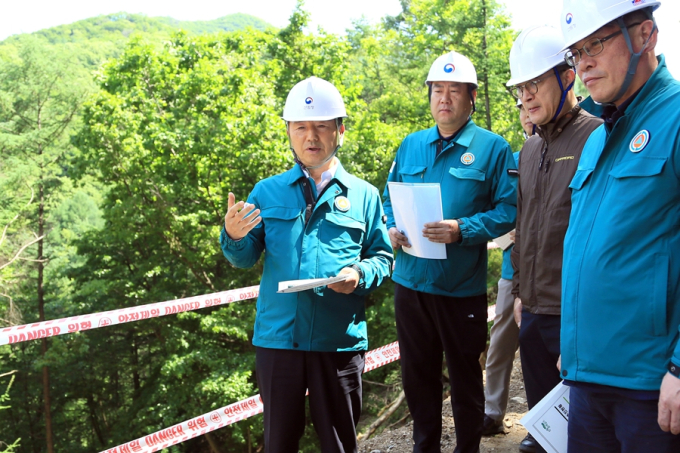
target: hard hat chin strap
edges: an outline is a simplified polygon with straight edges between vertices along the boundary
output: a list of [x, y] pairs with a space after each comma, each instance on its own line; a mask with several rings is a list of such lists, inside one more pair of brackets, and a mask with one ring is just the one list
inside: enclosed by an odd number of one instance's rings
[[556, 77], [561, 91], [561, 97], [559, 105], [557, 110], [550, 122], [555, 121], [558, 117], [566, 101], [567, 95], [574, 85], [575, 80], [569, 85], [565, 89], [562, 82], [559, 71], [556, 66], [553, 69], [555, 77]]
[[628, 29], [622, 17], [617, 18], [616, 21], [621, 29], [628, 48], [631, 53], [631, 57], [623, 84], [613, 100], [604, 104], [612, 105], [624, 95], [630, 86], [636, 73], [637, 68], [639, 61], [649, 42], [653, 34], [657, 29], [657, 25], [654, 18], [648, 10], [646, 12], [649, 18], [654, 24], [652, 31], [639, 52], [634, 52]]
[[476, 112], [476, 103], [474, 99], [472, 94], [475, 89], [472, 85], [468, 83], [468, 91], [470, 99], [472, 102], [472, 111], [470, 115], [470, 116]]

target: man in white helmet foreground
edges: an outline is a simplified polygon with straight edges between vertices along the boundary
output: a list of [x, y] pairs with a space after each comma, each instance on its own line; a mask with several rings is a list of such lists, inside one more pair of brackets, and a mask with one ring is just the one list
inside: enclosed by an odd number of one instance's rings
[[[576, 171], [583, 147], [588, 137], [603, 122], [580, 108], [572, 87], [576, 77], [574, 71], [564, 62], [563, 42], [560, 29], [545, 25], [535, 25], [524, 30], [515, 41], [510, 52], [511, 79], [506, 83], [521, 101], [531, 121], [536, 127], [536, 135], [527, 140], [522, 149], [519, 162], [520, 174], [517, 197], [517, 218], [515, 244], [511, 257], [514, 269], [513, 288], [516, 321], [520, 329], [519, 335], [520, 353], [528, 407], [532, 408], [552, 390], [561, 380], [557, 364], [560, 353], [560, 324], [562, 253], [562, 243], [568, 224], [571, 205], [569, 185]], [[519, 446], [521, 452], [545, 452], [529, 433]]]
[[[477, 453], [479, 448], [484, 412], [484, 391], [479, 356], [485, 349], [487, 333], [487, 308], [486, 285], [488, 241], [513, 229], [516, 212], [516, 176], [507, 172], [516, 167], [509, 145], [504, 139], [475, 125], [471, 118], [476, 97], [477, 81], [475, 68], [466, 56], [451, 52], [435, 60], [426, 81], [430, 95], [430, 109], [436, 125], [432, 128], [414, 133], [405, 138], [398, 150], [388, 178], [388, 182], [423, 183], [439, 183], [441, 189], [444, 221], [424, 224], [422, 235], [433, 242], [446, 244], [447, 259], [440, 260], [419, 258], [403, 252], [399, 253], [393, 275], [395, 286], [395, 312], [401, 356], [402, 381], [413, 422], [414, 453], [440, 452], [442, 414], [442, 353], [446, 355], [451, 387], [451, 402], [457, 437], [456, 453]], [[409, 246], [409, 239], [397, 230], [392, 212], [393, 202], [386, 187], [383, 195], [391, 243], [395, 249]]]
[[652, 11], [660, 5], [659, 1], [565, 0], [561, 18], [568, 63], [574, 66], [594, 101], [604, 104], [604, 124], [589, 137], [572, 184], [572, 209], [564, 245], [562, 316], [561, 374], [570, 388], [569, 452], [680, 452], [680, 365], [680, 157], [680, 84], [667, 70], [664, 57], [654, 55], [658, 35]]
[[[364, 296], [378, 287], [390, 274], [393, 258], [378, 191], [373, 186], [347, 173], [335, 156], [345, 129], [341, 119], [346, 116], [343, 100], [337, 89], [327, 81], [312, 77], [297, 84], [289, 93], [283, 114], [291, 147], [297, 163], [292, 169], [257, 183], [246, 202], [235, 203], [235, 196], [230, 192], [221, 243], [224, 255], [235, 267], [252, 267], [264, 252], [264, 266], [257, 306], [253, 343], [256, 347], [257, 380], [264, 407], [265, 453], [298, 453], [300, 440], [305, 428], [305, 392], [309, 388], [309, 402], [312, 420], [324, 453], [357, 452], [356, 427], [361, 413], [362, 397], [361, 375], [364, 368], [364, 353], [368, 347]], [[302, 279], [328, 278], [337, 275], [348, 275], [343, 282], [294, 293], [277, 293], [279, 282]]]

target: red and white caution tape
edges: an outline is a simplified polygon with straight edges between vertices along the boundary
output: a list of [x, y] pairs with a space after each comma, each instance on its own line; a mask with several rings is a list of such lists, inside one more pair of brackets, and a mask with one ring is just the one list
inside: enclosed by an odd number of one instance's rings
[[[153, 453], [174, 445], [243, 420], [263, 412], [263, 405], [259, 394], [246, 399], [191, 419], [157, 432], [107, 450], [101, 453]], [[395, 342], [370, 351], [365, 354], [365, 364], [364, 373], [368, 372], [400, 359], [399, 343]], [[488, 321], [492, 321], [495, 314], [495, 305], [488, 308]]]
[[[244, 288], [199, 296], [85, 315], [5, 328], [0, 331], [0, 345], [11, 344], [47, 337], [82, 331], [158, 317], [256, 298], [259, 293], [259, 286]], [[263, 412], [263, 405], [259, 394], [251, 397], [124, 444], [105, 451], [104, 453], [152, 453], [206, 433], [232, 424]], [[365, 373], [400, 359], [399, 344], [395, 342], [365, 353]], [[489, 321], [493, 319], [495, 306], [488, 309]]]
[[365, 354], [365, 364], [364, 373], [368, 372], [392, 362], [400, 359], [400, 354], [398, 342], [395, 342], [370, 351]]
[[[263, 404], [259, 394], [246, 399], [191, 419], [170, 427], [102, 452], [103, 453], [153, 453], [184, 441], [240, 421], [263, 412]], [[400, 356], [398, 342], [387, 345], [365, 353], [365, 373], [397, 360]]]
[[249, 287], [193, 297], [138, 306], [91, 314], [5, 328], [0, 331], [0, 345], [12, 344], [27, 341], [93, 329], [152, 318], [176, 314], [181, 312], [197, 310], [203, 308], [226, 304], [237, 301], [257, 298], [259, 293], [259, 286]]
[[246, 399], [191, 419], [178, 424], [105, 451], [105, 453], [147, 453], [156, 452], [171, 446], [229, 425], [263, 412], [263, 405], [259, 394]]

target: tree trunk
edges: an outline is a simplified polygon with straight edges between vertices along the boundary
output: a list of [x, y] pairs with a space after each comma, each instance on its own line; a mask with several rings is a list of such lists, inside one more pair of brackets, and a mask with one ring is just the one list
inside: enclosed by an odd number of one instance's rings
[[87, 398], [87, 403], [89, 411], [90, 418], [92, 426], [101, 445], [105, 447], [106, 443], [97, 417], [96, 410], [96, 404], [94, 400], [94, 396], [90, 393]]
[[141, 391], [141, 380], [139, 370], [139, 350], [136, 339], [133, 332], [132, 335], [132, 355], [131, 359], [133, 380], [133, 401], [137, 400]]
[[[484, 67], [482, 79], [484, 86], [484, 97], [487, 129], [492, 132], [492, 120], [490, 110], [489, 80], [488, 74], [489, 72], [489, 67]], [[486, 0], [482, 0], [483, 27], [482, 46], [482, 51], [484, 56], [485, 62], [488, 62], [487, 30], [487, 5]]]
[[213, 434], [209, 432], [205, 434], [206, 439], [213, 453], [222, 453], [222, 451], [214, 438]]
[[[48, 453], [54, 453], [52, 424], [49, 373], [49, 367], [43, 366], [42, 371], [44, 407], [45, 415], [46, 443]], [[44, 268], [45, 266], [43, 254], [44, 248], [44, 239], [38, 241], [37, 263], [38, 269], [37, 292], [38, 303], [39, 321], [45, 321], [44, 301]], [[43, 238], [45, 227], [44, 211], [45, 207], [44, 180], [43, 181], [44, 168], [41, 162], [40, 169], [38, 217], [38, 236]], [[41, 352], [44, 361], [47, 352], [48, 346], [46, 337], [41, 339]], [[42, 155], [42, 146], [39, 146], [39, 155]], [[40, 121], [37, 126], [40, 128]]]

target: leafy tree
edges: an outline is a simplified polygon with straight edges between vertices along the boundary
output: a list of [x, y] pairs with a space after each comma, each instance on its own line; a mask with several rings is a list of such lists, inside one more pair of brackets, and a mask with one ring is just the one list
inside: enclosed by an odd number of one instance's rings
[[[52, 318], [95, 312], [256, 284], [262, 269], [235, 270], [223, 259], [217, 243], [229, 190], [243, 200], [257, 181], [290, 168], [292, 160], [280, 114], [290, 87], [312, 74], [332, 81], [343, 94], [349, 114], [345, 144], [338, 155], [346, 169], [382, 189], [395, 151], [405, 134], [432, 125], [423, 81], [432, 60], [452, 47], [469, 56], [477, 66], [481, 85], [476, 122], [513, 140], [512, 130], [519, 129], [513, 104], [503, 88], [507, 75], [507, 55], [513, 34], [494, 0], [404, 1], [404, 13], [375, 27], [358, 22], [347, 39], [307, 28], [310, 19], [299, 3], [286, 28], [238, 31], [208, 36], [194, 36], [215, 24], [198, 24], [195, 28], [170, 20], [122, 14], [96, 18], [36, 34], [28, 48], [23, 35], [0, 43], [0, 189], [12, 194], [0, 199], [0, 219], [6, 224], [30, 198], [30, 186], [36, 194], [35, 208], [13, 225], [7, 246], [21, 246], [37, 232], [40, 168], [44, 168], [43, 216], [46, 239], [43, 250], [26, 249], [37, 256], [50, 258], [43, 277], [45, 317]], [[250, 343], [254, 318], [253, 301], [50, 339], [50, 349], [44, 355], [38, 342], [0, 348], [0, 360], [21, 377], [10, 393], [17, 406], [0, 412], [0, 439], [24, 438], [18, 451], [43, 451], [45, 442], [42, 369], [49, 366], [55, 450], [75, 452], [109, 448], [256, 393], [254, 350]], [[57, 159], [42, 167], [25, 156], [41, 135], [28, 127], [19, 130], [18, 107], [28, 110], [28, 78], [18, 70], [29, 53], [37, 66], [46, 62], [58, 73], [62, 57], [89, 71], [113, 56], [96, 74], [97, 89], [81, 111], [75, 103], [71, 123], [63, 127], [52, 147], [42, 146]], [[262, 420], [257, 417], [171, 448], [175, 451], [256, 451], [262, 444]], [[371, 349], [396, 340], [391, 286], [389, 282], [366, 300]], [[399, 366], [394, 364], [367, 375], [365, 414], [370, 418], [399, 391]], [[22, 308], [36, 306], [37, 262], [24, 262], [1, 276]], [[56, 108], [75, 83], [67, 76], [54, 85], [53, 95], [44, 99], [55, 122], [63, 108]], [[319, 451], [312, 434], [303, 438], [302, 451]], [[23, 310], [26, 322], [37, 320], [36, 310]], [[74, 124], [78, 130], [71, 149], [68, 139]], [[188, 32], [171, 34], [178, 25]]]
[[[0, 378], [4, 377], [11, 376], [9, 383], [8, 383], [4, 394], [0, 395], [0, 404], [7, 402], [10, 398], [9, 392], [15, 379], [14, 372], [0, 374]], [[16, 439], [12, 444], [8, 444], [0, 439], [0, 448], [3, 448], [2, 453], [14, 453], [16, 448], [19, 446], [21, 439]], [[0, 411], [5, 410], [9, 408], [9, 406], [0, 406]]]
[[431, 64], [439, 56], [454, 49], [471, 59], [476, 68], [479, 84], [476, 112], [473, 117], [477, 124], [505, 137], [516, 150], [521, 146], [521, 130], [514, 107], [514, 101], [504, 85], [509, 78], [508, 56], [514, 36], [509, 20], [496, 0], [404, 0], [402, 14], [384, 20], [382, 26], [372, 27], [360, 23], [349, 35], [356, 53], [356, 63], [366, 81], [363, 96], [369, 101], [369, 105], [385, 123], [400, 125], [409, 132], [432, 125], [424, 82]]
[[[45, 320], [45, 302], [44, 273], [48, 258], [44, 253], [47, 231], [47, 217], [50, 205], [49, 198], [59, 191], [62, 161], [69, 149], [68, 132], [84, 94], [64, 61], [49, 54], [35, 41], [30, 41], [20, 50], [17, 61], [3, 61], [0, 67], [0, 90], [2, 94], [0, 108], [0, 146], [16, 165], [15, 171], [35, 192], [36, 202], [29, 217], [29, 226], [38, 238], [35, 260], [35, 291], [32, 298], [35, 302], [39, 321]], [[53, 451], [49, 374], [49, 368], [43, 365], [42, 372], [46, 440], [48, 453]], [[48, 346], [47, 339], [43, 338], [41, 353], [45, 356]]]

